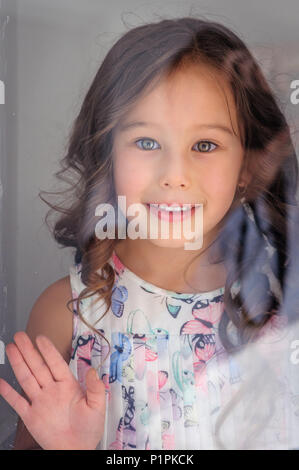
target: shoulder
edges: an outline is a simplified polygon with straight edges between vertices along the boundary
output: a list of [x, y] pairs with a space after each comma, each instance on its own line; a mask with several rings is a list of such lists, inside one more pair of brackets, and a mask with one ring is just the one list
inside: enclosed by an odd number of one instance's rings
[[27, 333], [36, 348], [35, 340], [37, 335], [42, 334], [48, 337], [68, 363], [70, 359], [72, 342], [72, 327], [73, 323], [72, 302], [67, 308], [67, 302], [72, 299], [72, 291], [69, 275], [59, 279], [48, 286], [40, 295], [36, 300], [32, 308], [26, 328]]

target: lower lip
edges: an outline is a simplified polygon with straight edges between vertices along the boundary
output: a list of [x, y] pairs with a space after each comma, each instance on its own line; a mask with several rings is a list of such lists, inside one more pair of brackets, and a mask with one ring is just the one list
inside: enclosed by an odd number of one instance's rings
[[186, 210], [177, 212], [173, 211], [168, 212], [168, 211], [158, 209], [154, 206], [150, 206], [150, 204], [146, 204], [147, 207], [150, 211], [152, 213], [161, 220], [172, 222], [177, 222], [182, 221], [189, 218], [190, 217], [194, 214], [196, 208], [192, 206], [191, 210]]

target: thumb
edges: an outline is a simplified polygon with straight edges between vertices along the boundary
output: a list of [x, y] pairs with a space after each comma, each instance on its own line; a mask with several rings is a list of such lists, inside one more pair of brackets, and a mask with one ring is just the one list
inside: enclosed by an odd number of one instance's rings
[[90, 367], [86, 374], [86, 400], [89, 407], [95, 409], [100, 409], [105, 408], [105, 386], [102, 380], [98, 377], [98, 373], [95, 369]]

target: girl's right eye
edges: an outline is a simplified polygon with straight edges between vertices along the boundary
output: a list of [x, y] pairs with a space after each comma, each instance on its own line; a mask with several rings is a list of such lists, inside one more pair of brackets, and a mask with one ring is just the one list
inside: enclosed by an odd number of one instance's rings
[[[146, 138], [142, 138], [135, 141], [136, 144], [140, 142], [152, 143], [155, 142], [157, 142], [152, 139]], [[152, 145], [150, 145], [146, 144], [145, 146], [141, 144], [142, 145], [141, 147], [137, 146], [143, 150], [155, 150]]]

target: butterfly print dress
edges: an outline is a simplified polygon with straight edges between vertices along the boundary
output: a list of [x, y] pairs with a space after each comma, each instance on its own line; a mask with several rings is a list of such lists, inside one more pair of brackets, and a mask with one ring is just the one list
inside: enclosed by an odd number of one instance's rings
[[[106, 337], [110, 344], [110, 353], [107, 342], [88, 327], [78, 316], [74, 302], [72, 354], [69, 366], [84, 391], [86, 371], [91, 367], [98, 368], [98, 373], [106, 387], [106, 417], [104, 435], [97, 448], [122, 450], [211, 449], [221, 448], [215, 436], [215, 424], [220, 411], [238, 390], [242, 382], [242, 374], [237, 360], [226, 353], [219, 338], [218, 325], [224, 306], [224, 286], [208, 293], [188, 294], [168, 291], [145, 281], [128, 269], [113, 251], [110, 262], [116, 273], [112, 296], [112, 306], [101, 320], [107, 306], [101, 298], [93, 296], [80, 302], [80, 310], [84, 318]], [[232, 446], [235, 440], [242, 447], [241, 437], [236, 425], [240, 422], [240, 415], [231, 414], [222, 425], [223, 436], [227, 435]], [[70, 269], [70, 278], [73, 298], [76, 299], [85, 286], [80, 279], [81, 265], [75, 262]], [[268, 448], [276, 447], [280, 437], [273, 437]], [[261, 440], [260, 447], [265, 448], [265, 440]]]

